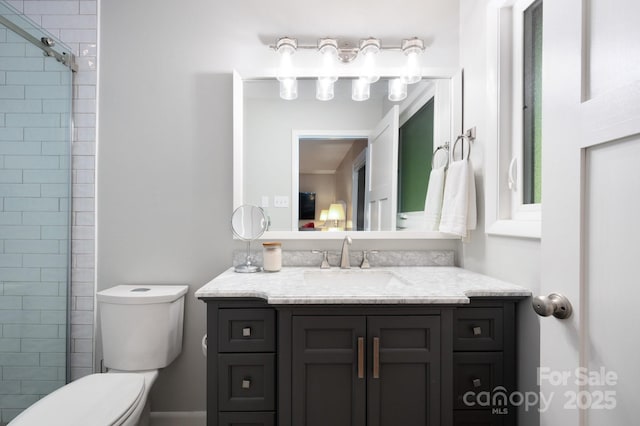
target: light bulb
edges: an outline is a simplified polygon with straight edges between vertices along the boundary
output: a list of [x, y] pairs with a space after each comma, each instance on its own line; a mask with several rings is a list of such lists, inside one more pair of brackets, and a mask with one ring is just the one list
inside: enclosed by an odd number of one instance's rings
[[357, 101], [365, 101], [369, 99], [370, 95], [370, 85], [367, 79], [363, 78], [359, 78], [352, 81], [352, 100]]
[[288, 52], [282, 52], [280, 57], [280, 61], [277, 78], [280, 80], [288, 79], [293, 77], [293, 67], [292, 62], [291, 53], [287, 51]]
[[374, 83], [378, 81], [380, 77], [376, 72], [375, 59], [380, 50], [380, 40], [372, 38], [360, 41], [360, 52], [362, 53], [364, 62], [362, 69], [361, 78], [366, 80], [370, 83]]
[[326, 38], [324, 39], [320, 39], [318, 43], [318, 49], [322, 57], [322, 69], [319, 77], [334, 82], [338, 79], [337, 71], [338, 49], [338, 45], [335, 39]]
[[407, 61], [404, 73], [401, 77], [406, 84], [411, 84], [416, 83], [421, 80], [422, 77], [418, 57], [424, 49], [424, 43], [421, 39], [413, 38], [411, 39], [406, 39], [402, 41], [402, 49], [407, 57]]
[[390, 79], [388, 85], [388, 97], [389, 101], [396, 102], [404, 100], [407, 96], [407, 84], [400, 78], [396, 78], [394, 79]]
[[280, 82], [280, 98], [287, 100], [295, 100], [298, 96], [298, 84], [297, 79], [292, 77], [293, 78], [281, 79]]
[[411, 84], [416, 83], [421, 80], [421, 75], [418, 63], [418, 52], [411, 52], [407, 54], [407, 61], [405, 71], [402, 77], [403, 81], [407, 84]]
[[286, 37], [282, 37], [276, 41], [276, 50], [280, 55], [280, 61], [277, 75], [277, 79], [280, 80], [295, 78], [295, 74], [294, 74], [292, 57], [297, 48], [297, 40]]
[[316, 98], [322, 101], [326, 101], [330, 100], [334, 98], [334, 81], [329, 78], [321, 77], [316, 81]]

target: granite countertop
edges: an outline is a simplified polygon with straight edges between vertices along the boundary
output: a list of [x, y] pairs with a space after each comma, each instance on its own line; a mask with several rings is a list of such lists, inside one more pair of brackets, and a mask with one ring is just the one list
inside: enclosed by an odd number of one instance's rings
[[230, 268], [196, 291], [195, 296], [200, 299], [215, 298], [261, 298], [274, 305], [295, 304], [465, 304], [470, 302], [470, 297], [526, 297], [532, 295], [529, 289], [460, 268], [448, 266], [402, 266], [398, 267], [373, 267], [367, 270], [356, 268], [344, 270], [334, 267], [328, 270], [323, 270], [317, 267], [283, 267], [280, 272], [236, 273]]

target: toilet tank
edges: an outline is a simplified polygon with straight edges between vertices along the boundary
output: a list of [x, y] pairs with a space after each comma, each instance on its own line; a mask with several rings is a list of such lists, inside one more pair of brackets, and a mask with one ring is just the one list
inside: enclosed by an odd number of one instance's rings
[[119, 285], [97, 293], [101, 323], [104, 364], [108, 368], [127, 371], [148, 370], [166, 367], [180, 354], [182, 347], [184, 304], [184, 297], [189, 287], [185, 285]]

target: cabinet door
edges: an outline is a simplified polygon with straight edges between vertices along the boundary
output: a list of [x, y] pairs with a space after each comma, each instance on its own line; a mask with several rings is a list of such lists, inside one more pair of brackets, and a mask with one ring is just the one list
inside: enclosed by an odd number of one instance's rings
[[[365, 317], [359, 316], [294, 316], [292, 324], [292, 406], [293, 426], [365, 426], [365, 407], [366, 395], [364, 367], [365, 359], [364, 347], [359, 351], [359, 340], [364, 344], [366, 329]], [[359, 363], [362, 368], [359, 375]]]
[[368, 426], [440, 426], [440, 389], [441, 385], [440, 368], [440, 318], [436, 316], [370, 316], [367, 320], [367, 337], [369, 366], [367, 375], [368, 379]]

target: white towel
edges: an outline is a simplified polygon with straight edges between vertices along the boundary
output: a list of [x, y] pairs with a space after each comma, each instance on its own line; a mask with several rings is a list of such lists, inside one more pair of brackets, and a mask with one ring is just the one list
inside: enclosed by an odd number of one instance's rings
[[428, 231], [437, 231], [439, 227], [442, 209], [445, 181], [445, 166], [431, 170], [430, 174], [424, 209], [426, 229]]
[[444, 193], [441, 219], [439, 229], [442, 232], [453, 234], [463, 237], [467, 237], [468, 231], [476, 228], [476, 199], [475, 182], [472, 162], [468, 159], [457, 161], [450, 164], [447, 172]]

